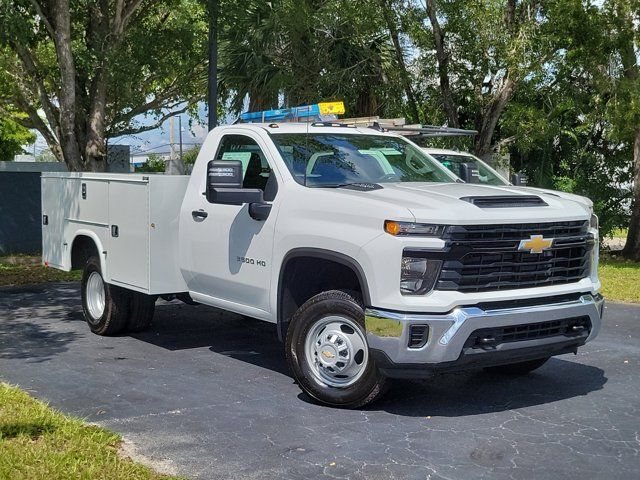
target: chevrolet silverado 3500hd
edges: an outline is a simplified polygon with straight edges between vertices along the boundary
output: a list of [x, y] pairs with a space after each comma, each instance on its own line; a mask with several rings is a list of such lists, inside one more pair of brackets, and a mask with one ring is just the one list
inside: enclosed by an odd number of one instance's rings
[[359, 407], [382, 395], [388, 377], [413, 377], [471, 367], [488, 367], [507, 372], [529, 372], [552, 356], [575, 351], [598, 334], [603, 308], [598, 277], [598, 229], [591, 202], [581, 196], [571, 199], [549, 192], [518, 187], [465, 184], [408, 139], [378, 129], [319, 123], [255, 123], [219, 127], [208, 133], [190, 177], [146, 174], [50, 173], [42, 174], [43, 262], [61, 270], [82, 269], [82, 305], [89, 328], [99, 336], [143, 329], [150, 323], [158, 295], [205, 304], [274, 323], [284, 344], [288, 363], [301, 388], [314, 399], [333, 406]]

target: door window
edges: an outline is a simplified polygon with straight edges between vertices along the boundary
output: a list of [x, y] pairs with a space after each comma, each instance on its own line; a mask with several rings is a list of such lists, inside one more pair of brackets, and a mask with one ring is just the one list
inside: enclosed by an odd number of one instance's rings
[[226, 161], [236, 160], [242, 162], [243, 176], [243, 188], [256, 189], [263, 190], [265, 201], [272, 201], [277, 190], [277, 185], [275, 176], [264, 154], [256, 142], [252, 138], [242, 135], [225, 135], [222, 139], [215, 160]]

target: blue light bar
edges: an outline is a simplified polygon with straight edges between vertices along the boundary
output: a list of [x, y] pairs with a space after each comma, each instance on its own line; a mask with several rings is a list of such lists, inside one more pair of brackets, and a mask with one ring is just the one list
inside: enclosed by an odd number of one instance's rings
[[344, 104], [341, 102], [324, 102], [324, 103], [280, 109], [275, 109], [256, 112], [248, 112], [240, 115], [240, 119], [244, 122], [281, 122], [313, 119], [322, 120], [336, 120], [336, 114], [344, 114]]

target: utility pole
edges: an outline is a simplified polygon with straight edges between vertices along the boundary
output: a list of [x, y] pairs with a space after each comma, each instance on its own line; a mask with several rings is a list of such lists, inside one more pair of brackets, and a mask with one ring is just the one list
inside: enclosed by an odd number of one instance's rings
[[218, 5], [218, 0], [208, 0], [209, 10], [209, 24], [208, 53], [209, 64], [208, 69], [208, 127], [209, 131], [216, 127], [217, 123], [217, 27]]
[[174, 117], [169, 117], [169, 133], [170, 155], [169, 160], [165, 164], [165, 174], [172, 175], [176, 174], [175, 169], [175, 150], [174, 139], [175, 141], [174, 134]]
[[180, 165], [184, 166], [183, 159], [183, 151], [182, 130], [182, 125], [181, 116], [178, 116], [179, 126], [179, 157]]

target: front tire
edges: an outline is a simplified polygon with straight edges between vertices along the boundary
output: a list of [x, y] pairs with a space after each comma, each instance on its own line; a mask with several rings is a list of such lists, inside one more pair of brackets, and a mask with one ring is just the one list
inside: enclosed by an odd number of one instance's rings
[[327, 405], [346, 408], [358, 408], [374, 401], [384, 393], [387, 380], [380, 372], [369, 354], [364, 323], [364, 314], [362, 306], [354, 296], [341, 291], [327, 291], [314, 296], [300, 307], [293, 316], [287, 333], [286, 344], [286, 354], [289, 367], [302, 390], [316, 400]]
[[92, 332], [98, 335], [105, 336], [116, 335], [126, 328], [130, 302], [130, 296], [127, 290], [106, 283], [102, 276], [99, 258], [94, 256], [88, 259], [84, 269], [81, 284], [82, 303], [84, 316]]

